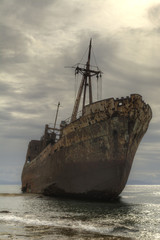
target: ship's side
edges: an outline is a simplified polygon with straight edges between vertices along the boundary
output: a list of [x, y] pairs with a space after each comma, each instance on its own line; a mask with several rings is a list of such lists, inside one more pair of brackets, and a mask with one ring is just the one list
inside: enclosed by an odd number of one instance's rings
[[[30, 144], [22, 174], [22, 189], [27, 192], [38, 193], [42, 193], [55, 196], [74, 196], [101, 199], [111, 199], [117, 197], [121, 192], [125, 186], [130, 172], [134, 156], [141, 140], [147, 129], [152, 116], [150, 107], [143, 101], [141, 95], [134, 94], [129, 97], [116, 100], [112, 98], [96, 102], [86, 106], [83, 112], [83, 116], [67, 125], [62, 130], [60, 139], [56, 142], [53, 141], [44, 148], [41, 141], [35, 142], [31, 144], [34, 149], [30, 149]], [[33, 155], [29, 162], [30, 155]]]

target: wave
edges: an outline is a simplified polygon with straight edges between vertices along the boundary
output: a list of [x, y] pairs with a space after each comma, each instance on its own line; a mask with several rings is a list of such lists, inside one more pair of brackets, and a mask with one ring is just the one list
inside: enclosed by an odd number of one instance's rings
[[139, 230], [134, 227], [130, 227], [122, 225], [118, 225], [116, 226], [115, 226], [112, 232], [114, 233], [118, 232], [122, 232], [126, 233], [131, 232], [136, 233], [134, 232], [139, 232]]
[[35, 218], [33, 215], [28, 215], [24, 217], [18, 216], [9, 213], [7, 214], [1, 214], [0, 217], [0, 223], [4, 222], [5, 223], [16, 224], [21, 224], [27, 227], [40, 227], [38, 226], [51, 227], [65, 229], [71, 229], [77, 231], [84, 231], [90, 233], [105, 235], [107, 235], [113, 231], [113, 228], [111, 227], [104, 226], [106, 227], [104, 227], [96, 225], [95, 226], [88, 222], [84, 223], [81, 221], [76, 221], [65, 219], [67, 220], [62, 219], [58, 219], [53, 221], [43, 220]]
[[56, 225], [52, 223], [54, 222], [41, 220], [35, 218], [33, 219], [30, 218], [30, 216], [26, 217], [22, 217], [14, 215], [8, 215], [4, 214], [6, 215], [0, 215], [0, 221], [8, 222], [11, 223], [11, 222], [14, 223], [12, 222], [18, 223], [22, 223], [27, 225], [40, 226], [44, 225], [45, 226], [54, 226]]

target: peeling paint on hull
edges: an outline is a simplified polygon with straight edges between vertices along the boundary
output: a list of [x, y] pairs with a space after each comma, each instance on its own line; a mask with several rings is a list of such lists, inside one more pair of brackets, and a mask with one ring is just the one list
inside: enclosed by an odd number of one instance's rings
[[141, 140], [147, 129], [152, 116], [151, 108], [143, 101], [141, 95], [134, 94], [129, 97], [121, 99], [108, 99], [93, 103], [93, 104], [86, 106], [83, 116], [66, 126], [63, 130], [60, 138], [58, 142], [54, 144], [50, 144], [27, 164], [28, 152], [22, 174], [22, 187], [26, 192], [41, 193], [52, 196], [66, 196], [95, 199], [105, 199], [109, 200], [118, 197], [124, 188], [128, 178], [136, 151]]

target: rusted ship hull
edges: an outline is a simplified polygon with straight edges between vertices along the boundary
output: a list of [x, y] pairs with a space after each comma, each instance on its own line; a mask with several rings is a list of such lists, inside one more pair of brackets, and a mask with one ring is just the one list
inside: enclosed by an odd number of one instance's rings
[[[85, 106], [83, 116], [64, 127], [61, 132], [61, 137], [55, 144], [49, 143], [41, 153], [41, 141], [34, 142], [30, 142], [25, 164], [22, 173], [22, 189], [27, 192], [38, 193], [54, 196], [70, 196], [97, 199], [111, 199], [115, 198], [121, 193], [125, 186], [128, 178], [136, 151], [141, 140], [147, 129], [152, 116], [150, 107], [142, 101], [142, 96], [134, 94], [129, 97], [122, 99], [107, 99]], [[28, 162], [29, 157], [31, 161]]]

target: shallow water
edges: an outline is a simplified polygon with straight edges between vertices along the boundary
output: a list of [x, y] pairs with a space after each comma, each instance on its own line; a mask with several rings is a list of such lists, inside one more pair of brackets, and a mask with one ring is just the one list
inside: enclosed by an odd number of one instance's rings
[[59, 239], [63, 240], [76, 239], [81, 240], [96, 239], [100, 240], [105, 239], [160, 239], [160, 186], [127, 186], [123, 192], [119, 201], [111, 203], [103, 202], [95, 202], [75, 200], [68, 199], [52, 198], [39, 195], [25, 194], [21, 194], [20, 186], [4, 186], [0, 186], [0, 239]]

